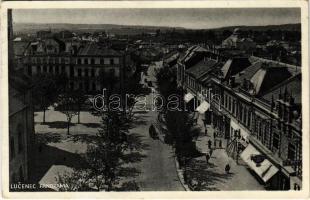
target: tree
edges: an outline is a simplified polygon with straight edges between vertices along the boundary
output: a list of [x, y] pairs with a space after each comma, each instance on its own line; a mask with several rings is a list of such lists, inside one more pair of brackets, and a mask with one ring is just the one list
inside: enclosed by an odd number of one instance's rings
[[40, 109], [43, 109], [43, 123], [45, 123], [45, 113], [48, 107], [54, 103], [56, 101], [59, 94], [59, 90], [52, 76], [44, 74], [39, 74], [33, 77], [34, 88], [33, 90], [34, 94], [33, 96], [36, 103], [40, 105]]
[[74, 92], [70, 91], [66, 91], [66, 92], [60, 95], [59, 96], [59, 101], [58, 108], [61, 110], [59, 111], [63, 113], [66, 115], [67, 121], [67, 133], [69, 136], [70, 132], [70, 126], [73, 116], [78, 115], [78, 108], [77, 110], [78, 105], [78, 101]]
[[73, 91], [72, 98], [74, 98], [74, 100], [76, 104], [78, 118], [78, 122], [77, 122], [79, 125], [80, 121], [80, 113], [82, 108], [85, 103], [85, 102], [88, 98], [83, 91], [79, 89], [80, 90], [77, 90]]

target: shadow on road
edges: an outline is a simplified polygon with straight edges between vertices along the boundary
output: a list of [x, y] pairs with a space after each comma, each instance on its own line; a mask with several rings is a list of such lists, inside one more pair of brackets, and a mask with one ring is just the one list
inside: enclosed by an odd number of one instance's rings
[[65, 139], [66, 135], [65, 137], [63, 134], [48, 132], [49, 133], [37, 133], [35, 134], [36, 138], [36, 142], [38, 145], [43, 144], [54, 143], [58, 143]]
[[224, 173], [219, 173], [214, 170], [215, 166], [216, 168], [217, 166], [211, 163], [207, 164], [206, 161], [198, 160], [193, 160], [190, 164], [190, 166], [187, 171], [188, 172], [188, 176], [193, 180], [192, 187], [195, 191], [200, 191], [204, 190], [213, 191], [218, 191], [219, 189], [214, 186], [220, 182], [223, 183], [227, 180], [232, 178], [233, 174], [233, 173], [226, 174]]
[[[53, 121], [55, 122], [51, 122], [39, 123], [42, 125], [46, 125], [50, 128], [63, 129], [67, 128], [68, 123], [64, 121]], [[71, 123], [70, 122], [70, 127], [74, 126], [77, 124]]]

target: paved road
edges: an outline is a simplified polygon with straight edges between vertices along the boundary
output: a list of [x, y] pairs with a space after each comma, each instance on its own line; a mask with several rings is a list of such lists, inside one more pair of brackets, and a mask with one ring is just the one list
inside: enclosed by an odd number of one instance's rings
[[[149, 135], [149, 128], [152, 122], [156, 121], [157, 115], [157, 111], [147, 111], [147, 112], [136, 114], [136, 116], [138, 119], [139, 125], [132, 129], [130, 132], [137, 133], [143, 137], [143, 142], [148, 145], [148, 149], [142, 152], [146, 157], [139, 163], [135, 164], [136, 168], [141, 171], [140, 175], [134, 180], [140, 185], [140, 190], [145, 191], [184, 191], [183, 187], [180, 182], [177, 175], [176, 168], [174, 160], [174, 153], [172, 147], [168, 145], [163, 143], [159, 140], [152, 139]], [[157, 68], [161, 66], [159, 62], [154, 65], [151, 65], [148, 71], [148, 80], [154, 81], [154, 67]], [[151, 95], [147, 95], [147, 107], [149, 107], [151, 102], [152, 102]]]
[[140, 190], [145, 191], [180, 191], [184, 190], [180, 182], [179, 182], [174, 161], [174, 153], [171, 147], [163, 143], [159, 140], [155, 140], [150, 137], [148, 132], [151, 122], [155, 120], [157, 115], [156, 112], [150, 111], [143, 114], [136, 115], [140, 118], [144, 120], [142, 125], [132, 129], [131, 132], [136, 133], [143, 136], [143, 140], [144, 144], [148, 145], [148, 148], [141, 153], [146, 156], [143, 160], [134, 166], [141, 172], [138, 177], [135, 178], [135, 181], [139, 184]]

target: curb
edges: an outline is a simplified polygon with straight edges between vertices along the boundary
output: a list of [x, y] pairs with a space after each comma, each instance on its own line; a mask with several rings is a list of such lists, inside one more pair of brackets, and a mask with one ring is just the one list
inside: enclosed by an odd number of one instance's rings
[[191, 191], [191, 190], [188, 185], [184, 182], [184, 178], [183, 173], [184, 170], [183, 170], [179, 168], [179, 164], [177, 160], [177, 158], [178, 157], [174, 156], [175, 163], [177, 175], [179, 180], [181, 183], [185, 191]]

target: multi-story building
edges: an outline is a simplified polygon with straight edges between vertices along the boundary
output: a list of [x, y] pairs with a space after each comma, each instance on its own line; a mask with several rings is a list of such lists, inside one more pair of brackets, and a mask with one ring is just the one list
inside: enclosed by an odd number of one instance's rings
[[78, 42], [74, 40], [66, 39], [68, 40], [60, 40], [53, 38], [47, 38], [47, 39], [31, 42], [25, 52], [23, 60], [23, 64], [25, 65], [25, 73], [31, 76], [40, 73], [47, 73], [56, 75], [65, 74], [68, 79], [68, 84], [71, 89], [81, 89], [87, 92], [93, 92], [101, 90], [103, 87], [104, 78], [109, 77], [114, 77], [119, 79], [124, 75], [123, 70], [131, 69], [132, 63], [128, 61], [129, 57], [123, 52], [118, 52], [109, 48], [105, 47], [93, 42]]
[[11, 184], [20, 182], [22, 183], [29, 182], [30, 174], [30, 169], [32, 166], [34, 158], [33, 159], [34, 151], [33, 153], [34, 143], [34, 113], [32, 99], [31, 84], [29, 79], [21, 72], [16, 71], [16, 65], [20, 65], [15, 61], [14, 57], [13, 40], [12, 17], [12, 11], [8, 10], [8, 32], [9, 37], [8, 39], [9, 43], [8, 48], [9, 60], [8, 64], [9, 74], [9, 139], [9, 177], [10, 189], [12, 189]]
[[194, 47], [188, 50], [186, 55], [179, 60], [177, 74], [178, 84], [188, 91], [184, 98], [188, 103], [192, 100], [198, 102], [196, 111], [205, 114], [205, 122], [213, 125], [219, 132], [218, 136], [227, 138], [227, 152], [236, 159], [245, 162], [263, 184], [269, 189], [284, 190], [301, 188], [301, 143], [302, 139], [301, 122], [301, 71], [299, 66], [294, 66], [255, 57], [234, 56], [227, 60], [223, 59], [217, 53], [211, 56], [207, 53], [196, 53], [192, 50], [200, 48]]

